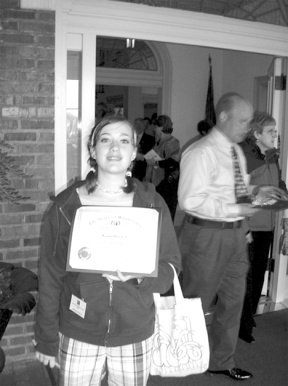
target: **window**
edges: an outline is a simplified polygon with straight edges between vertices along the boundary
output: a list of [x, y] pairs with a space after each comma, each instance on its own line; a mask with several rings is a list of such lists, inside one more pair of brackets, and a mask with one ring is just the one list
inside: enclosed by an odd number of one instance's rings
[[67, 73], [66, 96], [66, 108], [67, 152], [67, 178], [68, 184], [76, 177], [81, 175], [81, 85], [82, 51], [68, 51], [67, 56]]
[[126, 69], [153, 71], [157, 71], [157, 63], [152, 51], [145, 42], [136, 39], [134, 47], [127, 47], [127, 39], [123, 39], [102, 37], [97, 37], [97, 43], [96, 66], [99, 67]]

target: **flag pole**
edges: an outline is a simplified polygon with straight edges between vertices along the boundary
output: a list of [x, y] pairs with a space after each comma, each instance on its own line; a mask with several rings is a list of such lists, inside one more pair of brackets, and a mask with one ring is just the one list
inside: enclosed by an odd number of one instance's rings
[[216, 117], [214, 105], [214, 92], [213, 87], [212, 68], [212, 60], [210, 54], [208, 58], [209, 64], [209, 74], [208, 87], [206, 101], [205, 116], [205, 120], [213, 127], [216, 123]]

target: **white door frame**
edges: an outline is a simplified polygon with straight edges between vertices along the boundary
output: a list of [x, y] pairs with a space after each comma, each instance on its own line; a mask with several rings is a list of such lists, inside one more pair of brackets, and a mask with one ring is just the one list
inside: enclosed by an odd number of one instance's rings
[[[283, 114], [283, 110], [285, 110], [285, 103], [287, 109], [288, 99], [286, 90], [286, 99], [285, 96], [285, 91], [275, 89], [275, 79], [283, 74], [287, 77], [288, 71], [288, 60], [281, 58], [274, 58], [268, 73], [269, 81], [268, 90], [268, 95], [270, 92], [270, 100], [272, 101], [267, 100], [267, 107], [271, 109], [269, 112], [276, 120], [278, 133], [280, 133], [281, 144], [280, 149], [280, 160], [282, 172], [282, 179], [287, 183], [288, 179], [287, 168], [288, 151], [287, 144], [287, 123], [287, 115]], [[275, 261], [274, 270], [272, 274], [272, 291], [271, 296], [273, 301], [277, 303], [283, 301], [284, 299], [288, 299], [288, 267], [287, 256], [286, 256], [279, 252], [280, 237], [282, 233], [281, 220], [283, 218], [287, 218], [288, 214], [288, 210], [277, 212], [272, 255]], [[275, 147], [278, 147], [278, 137], [275, 140]], [[269, 106], [269, 101], [272, 104]]]
[[[96, 36], [127, 37], [143, 40], [206, 46], [263, 53], [281, 56], [288, 56], [288, 35], [287, 28], [255, 22], [250, 22], [211, 15], [136, 4], [114, 2], [110, 0], [64, 0], [56, 2], [56, 36], [55, 59], [55, 148], [56, 165], [55, 170], [55, 188], [56, 192], [63, 189], [67, 181], [65, 165], [57, 162], [57, 154], [61, 154], [64, 159], [63, 150], [65, 146], [63, 130], [65, 119], [65, 89], [64, 75], [67, 64], [67, 33], [83, 36], [83, 71], [85, 78], [83, 76], [82, 103], [82, 139], [86, 137], [94, 122], [95, 112], [94, 100], [95, 96], [95, 78]], [[171, 81], [169, 77], [163, 83], [163, 109], [169, 114], [171, 106]], [[85, 165], [86, 147], [84, 143], [82, 147], [83, 160], [82, 164]], [[163, 66], [169, 65], [169, 61], [163, 61]], [[163, 74], [170, 73], [164, 69]], [[90, 80], [85, 83], [85, 79]], [[83, 168], [82, 173], [86, 173]]]
[[[83, 63], [85, 71], [85, 77], [82, 91], [83, 133], [85, 137], [85, 130], [90, 129], [95, 117], [95, 68], [96, 48], [95, 41], [97, 35], [105, 36], [131, 38], [169, 43], [174, 43], [226, 49], [288, 57], [288, 28], [264, 23], [252, 22], [194, 12], [135, 4], [102, 0], [21, 0], [21, 8], [40, 8], [45, 6], [49, 9], [56, 9], [55, 83], [55, 189], [56, 193], [64, 187], [67, 181], [66, 172], [66, 164], [63, 160], [66, 147], [65, 114], [65, 93], [67, 57], [67, 33], [82, 35], [83, 47]], [[288, 99], [286, 90], [286, 101], [284, 119], [287, 128], [288, 116]], [[287, 173], [287, 155], [283, 160], [282, 169]], [[284, 138], [284, 148], [288, 149], [288, 138]]]
[[160, 98], [156, 95], [157, 102], [160, 109], [158, 113], [170, 113], [171, 109], [172, 72], [172, 65], [170, 55], [165, 45], [157, 42], [146, 42], [145, 42], [152, 51], [157, 63], [157, 71], [135, 70], [113, 68], [97, 67], [96, 72], [96, 80], [97, 84], [112, 85], [132, 86], [150, 88], [156, 88], [162, 91], [159, 92]]

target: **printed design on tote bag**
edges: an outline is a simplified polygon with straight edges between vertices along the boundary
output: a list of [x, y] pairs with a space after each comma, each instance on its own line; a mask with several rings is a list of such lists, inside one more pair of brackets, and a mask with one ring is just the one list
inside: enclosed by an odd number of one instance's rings
[[188, 365], [189, 368], [193, 367], [193, 362], [197, 367], [197, 363], [202, 357], [202, 346], [193, 339], [193, 329], [192, 329], [189, 317], [181, 316], [175, 316], [173, 320], [173, 332], [171, 337], [159, 323], [156, 317], [156, 322], [159, 326], [158, 333], [155, 334], [154, 339], [154, 343], [152, 355], [152, 359], [155, 365], [159, 367], [166, 367], [172, 370], [178, 371], [181, 370], [185, 370]]

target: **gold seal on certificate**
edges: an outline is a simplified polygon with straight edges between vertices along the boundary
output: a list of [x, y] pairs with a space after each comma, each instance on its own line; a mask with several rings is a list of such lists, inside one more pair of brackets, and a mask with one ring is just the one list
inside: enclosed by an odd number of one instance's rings
[[157, 276], [158, 272], [159, 230], [161, 222], [161, 212], [158, 208], [114, 207], [88, 206], [82, 206], [76, 211], [70, 236], [69, 249], [66, 271], [78, 271], [102, 273], [114, 273], [118, 270], [125, 274], [133, 274], [141, 276]]

